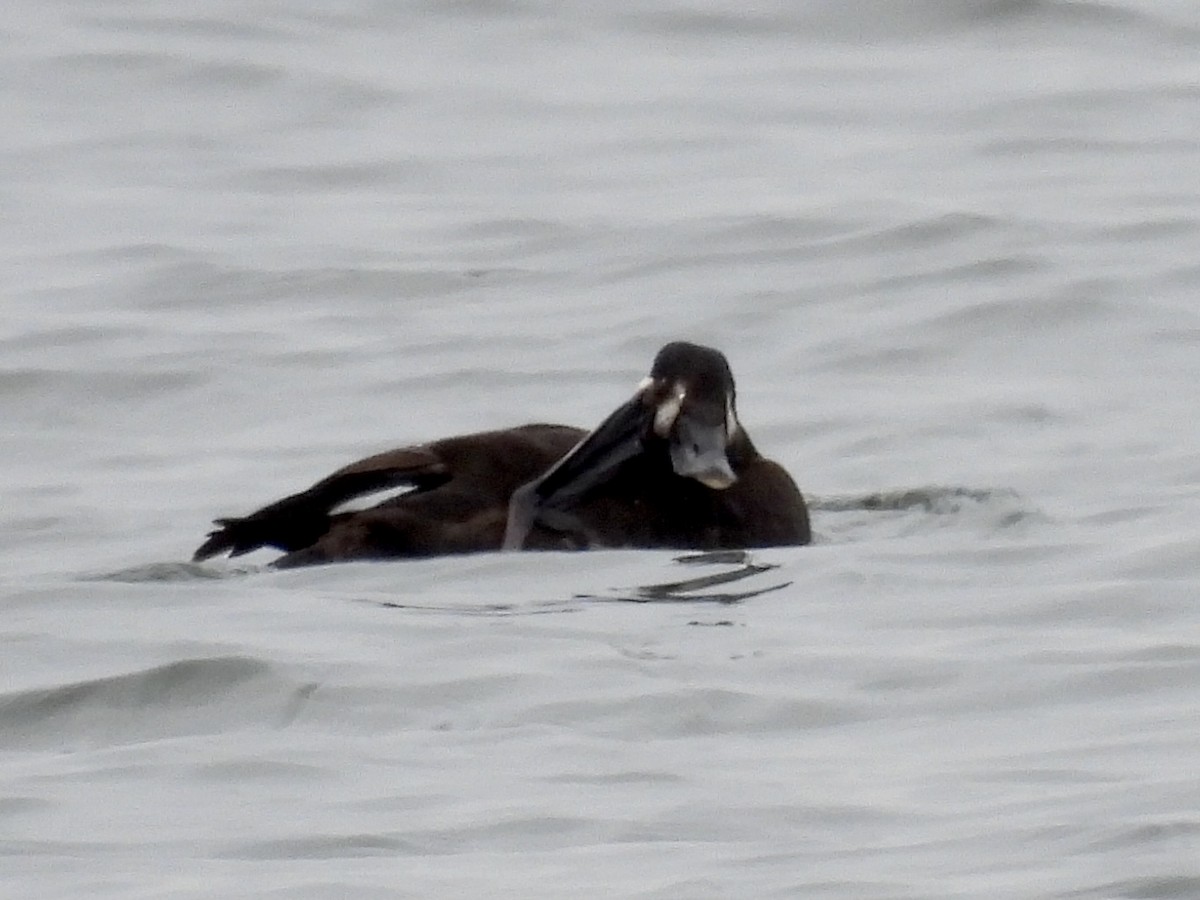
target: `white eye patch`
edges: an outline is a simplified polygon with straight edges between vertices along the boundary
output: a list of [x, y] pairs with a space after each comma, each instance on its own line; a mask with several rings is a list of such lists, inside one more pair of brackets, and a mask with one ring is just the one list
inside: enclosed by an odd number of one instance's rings
[[734, 410], [732, 394], [727, 394], [726, 401], [726, 430], [728, 439], [732, 439], [737, 433], [739, 426]]
[[672, 392], [666, 399], [661, 402], [656, 410], [654, 420], [654, 432], [661, 437], [667, 437], [679, 414], [687, 391], [681, 382], [676, 382]]

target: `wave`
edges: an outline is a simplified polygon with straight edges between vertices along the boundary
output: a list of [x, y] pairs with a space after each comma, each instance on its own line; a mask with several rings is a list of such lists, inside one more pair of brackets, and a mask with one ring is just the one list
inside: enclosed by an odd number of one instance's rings
[[963, 486], [928, 486], [915, 488], [888, 490], [857, 494], [809, 497], [809, 505], [819, 526], [821, 539], [841, 542], [876, 537], [881, 527], [886, 527], [894, 536], [925, 532], [950, 526], [966, 525], [990, 532], [1001, 532], [1027, 524], [1046, 520], [1045, 514], [1030, 504], [1014, 490], [1003, 488], [975, 488]]
[[1136, 35], [1162, 40], [1194, 40], [1198, 33], [1194, 26], [1140, 9], [1131, 9], [1118, 3], [1090, 2], [1083, 0], [908, 0], [902, 4], [891, 0], [809, 0], [805, 2], [759, 6], [747, 11], [732, 12], [716, 3], [707, 9], [691, 4], [621, 15], [638, 28], [694, 37], [733, 35], [799, 35], [836, 40], [871, 39], [909, 40], [989, 29], [1038, 27], [1040, 33], [1085, 30], [1124, 39]]
[[261, 660], [242, 656], [185, 659], [132, 672], [48, 687], [0, 694], [0, 747], [11, 749], [48, 746], [70, 748], [126, 744], [189, 735], [226, 732], [239, 727], [283, 727], [290, 723], [316, 685], [296, 683], [278, 673], [273, 666]]

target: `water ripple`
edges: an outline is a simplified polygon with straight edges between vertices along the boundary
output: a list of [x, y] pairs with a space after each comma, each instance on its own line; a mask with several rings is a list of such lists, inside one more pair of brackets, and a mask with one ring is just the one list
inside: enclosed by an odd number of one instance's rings
[[269, 664], [254, 658], [231, 656], [181, 660], [133, 672], [44, 688], [0, 694], [0, 746], [10, 748], [94, 746], [133, 743], [242, 727], [283, 726], [294, 717], [296, 701], [311, 690], [311, 686], [293, 684]]

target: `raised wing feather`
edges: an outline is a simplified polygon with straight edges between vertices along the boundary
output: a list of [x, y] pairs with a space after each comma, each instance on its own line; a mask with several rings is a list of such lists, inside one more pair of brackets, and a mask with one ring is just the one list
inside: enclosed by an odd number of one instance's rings
[[448, 469], [443, 459], [427, 445], [396, 449], [365, 458], [340, 469], [302, 492], [283, 498], [244, 517], [216, 519], [214, 523], [219, 527], [209, 533], [207, 539], [195, 552], [192, 560], [200, 561], [228, 551], [232, 557], [266, 546], [292, 551], [308, 546], [328, 529], [330, 511], [346, 501], [379, 491], [408, 486], [418, 490], [427, 490], [449, 479]]

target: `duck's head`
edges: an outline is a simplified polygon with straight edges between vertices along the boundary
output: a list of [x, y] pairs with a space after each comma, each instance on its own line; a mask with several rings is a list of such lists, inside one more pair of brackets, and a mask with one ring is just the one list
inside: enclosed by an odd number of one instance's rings
[[649, 375], [639, 385], [637, 395], [642, 405], [652, 411], [650, 433], [643, 438], [648, 442], [656, 440], [666, 441], [674, 471], [680, 476], [693, 478], [713, 489], [728, 488], [737, 478], [729, 462], [727, 448], [738, 432], [734, 380], [726, 358], [718, 350], [686, 342], [671, 342], [658, 351]]
[[729, 460], [729, 445], [741, 434], [736, 415], [734, 382], [728, 362], [718, 350], [686, 342], [671, 342], [659, 351], [649, 373], [631, 397], [542, 476], [516, 490], [511, 498], [504, 547], [510, 549], [520, 548], [534, 522], [556, 511], [568, 510], [580, 496], [604, 484], [621, 464], [643, 453], [660, 453], [665, 445], [675, 475], [696, 480], [712, 490], [726, 489], [738, 479]]
[[717, 490], [727, 488], [737, 480], [728, 457], [728, 446], [739, 432], [735, 409], [734, 383], [727, 360], [719, 351], [691, 343], [673, 342], [663, 347], [656, 356], [649, 375], [638, 385], [636, 392], [530, 487], [544, 505], [561, 507], [607, 479], [620, 464], [644, 452], [654, 452], [665, 444], [674, 472]]

